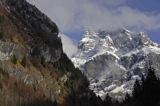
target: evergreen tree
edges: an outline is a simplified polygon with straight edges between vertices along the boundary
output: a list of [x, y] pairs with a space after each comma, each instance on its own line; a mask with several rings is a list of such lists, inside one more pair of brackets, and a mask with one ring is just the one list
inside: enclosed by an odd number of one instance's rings
[[144, 82], [143, 87], [143, 91], [142, 98], [144, 105], [150, 105], [154, 106], [160, 99], [160, 85], [159, 81], [156, 76], [155, 71], [151, 66], [148, 70], [148, 73], [145, 81]]
[[141, 87], [142, 89], [140, 82], [136, 79], [133, 90], [132, 94], [134, 98], [138, 97], [139, 96], [141, 92]]
[[104, 106], [112, 106], [113, 102], [112, 103], [112, 98], [108, 95], [110, 94], [107, 94], [105, 99], [104, 102]]
[[147, 73], [146, 82], [156, 82], [157, 80], [156, 74], [155, 73], [155, 69], [150, 66], [150, 68], [149, 68]]
[[126, 100], [119, 106], [160, 106], [159, 103], [160, 105], [160, 79], [159, 81], [157, 77], [156, 76], [155, 71], [152, 67], [148, 67], [150, 68], [148, 69], [146, 78], [143, 77], [142, 79], [142, 83], [140, 84], [141, 83], [137, 80], [136, 79], [133, 91], [133, 97], [128, 99], [128, 97], [126, 97]]

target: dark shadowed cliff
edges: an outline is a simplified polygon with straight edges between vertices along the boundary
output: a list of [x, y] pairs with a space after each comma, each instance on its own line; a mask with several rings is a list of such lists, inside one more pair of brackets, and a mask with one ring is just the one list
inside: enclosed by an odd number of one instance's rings
[[53, 22], [46, 16], [38, 10], [35, 6], [31, 5], [24, 0], [0, 0], [0, 98], [0, 106], [52, 106], [56, 105], [69, 106], [91, 106], [96, 105], [96, 106], [101, 104], [101, 100], [96, 98], [95, 94], [91, 93], [93, 92], [88, 89], [88, 82], [79, 69], [76, 69], [72, 63], [64, 53], [63, 53], [61, 40], [58, 36], [58, 28], [54, 22]]

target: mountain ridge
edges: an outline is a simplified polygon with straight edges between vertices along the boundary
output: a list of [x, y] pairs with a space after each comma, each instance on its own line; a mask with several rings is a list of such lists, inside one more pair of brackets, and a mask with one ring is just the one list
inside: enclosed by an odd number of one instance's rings
[[[148, 66], [148, 61], [153, 61], [155, 64], [155, 58], [160, 55], [160, 49], [159, 44], [156, 43], [150, 40], [145, 33], [142, 32], [138, 33], [132, 32], [126, 29], [121, 29], [116, 31], [110, 32], [103, 31], [97, 32], [86, 32], [86, 33], [80, 42], [78, 47], [79, 49], [76, 56], [72, 58], [73, 63], [74, 61], [75, 66], [79, 67], [82, 71], [88, 78], [90, 81], [90, 87], [95, 93], [103, 98], [103, 96], [107, 94], [108, 92], [113, 96], [117, 96], [116, 98], [120, 99], [126, 92], [127, 93], [131, 94], [135, 79], [139, 79], [140, 80], [142, 76], [146, 74], [145, 70]], [[159, 66], [160, 65], [156, 64], [155, 67], [157, 70], [157, 74], [159, 74], [158, 70]], [[160, 63], [159, 62], [159, 58], [158, 59], [157, 57], [156, 62]]]

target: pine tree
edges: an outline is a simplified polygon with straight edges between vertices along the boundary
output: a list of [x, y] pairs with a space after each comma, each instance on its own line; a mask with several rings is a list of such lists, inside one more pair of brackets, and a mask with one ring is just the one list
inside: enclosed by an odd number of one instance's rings
[[151, 82], [156, 82], [157, 80], [156, 74], [155, 73], [155, 69], [150, 66], [147, 73], [146, 82], [148, 81]]
[[136, 79], [133, 90], [132, 94], [134, 98], [138, 97], [140, 95], [142, 88], [142, 87], [139, 81]]
[[112, 98], [108, 95], [110, 94], [107, 94], [105, 99], [104, 102], [104, 106], [111, 106], [112, 104]]
[[159, 81], [156, 76], [155, 71], [155, 69], [151, 67], [148, 69], [148, 73], [145, 82], [144, 80], [143, 89], [142, 99], [144, 103], [144, 105], [152, 105], [154, 106], [160, 99], [160, 85]]
[[160, 81], [156, 76], [154, 68], [150, 67], [149, 67], [148, 71], [146, 72], [148, 72], [146, 78], [143, 77], [142, 79], [142, 83], [140, 84], [138, 80], [135, 81], [135, 83], [133, 91], [133, 97], [129, 99], [127, 99], [129, 97], [126, 97], [126, 99], [121, 105], [122, 106], [159, 106], [160, 102]]

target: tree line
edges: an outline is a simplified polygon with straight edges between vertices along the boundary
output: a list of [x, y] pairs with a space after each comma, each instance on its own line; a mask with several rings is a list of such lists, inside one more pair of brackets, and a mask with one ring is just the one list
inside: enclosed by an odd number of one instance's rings
[[104, 102], [104, 106], [160, 106], [160, 79], [156, 76], [155, 71], [155, 69], [151, 67], [149, 67], [147, 74], [147, 75], [144, 79], [143, 75], [141, 81], [137, 80], [135, 82], [133, 89], [132, 95], [126, 94], [125, 100], [122, 102], [121, 103], [117, 102], [113, 102], [111, 98], [108, 95], [106, 98]]

